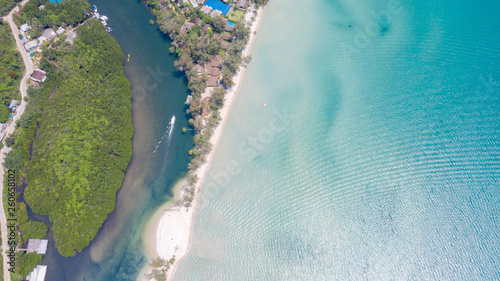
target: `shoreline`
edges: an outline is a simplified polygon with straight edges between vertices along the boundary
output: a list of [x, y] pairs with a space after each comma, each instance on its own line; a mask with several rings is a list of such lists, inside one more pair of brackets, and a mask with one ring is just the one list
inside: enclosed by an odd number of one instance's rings
[[[213, 145], [212, 149], [208, 155], [205, 163], [196, 170], [196, 174], [199, 179], [195, 186], [195, 194], [191, 206], [187, 208], [175, 203], [182, 197], [183, 193], [181, 188], [184, 180], [177, 183], [174, 189], [174, 200], [168, 202], [160, 208], [152, 217], [146, 229], [145, 240], [145, 246], [146, 252], [152, 259], [161, 258], [168, 261], [175, 256], [175, 261], [170, 267], [166, 274], [167, 280], [171, 280], [175, 273], [178, 263], [183, 259], [190, 248], [193, 230], [193, 221], [197, 205], [198, 193], [205, 180], [208, 170], [211, 165], [226, 123], [227, 117], [231, 110], [244, 77], [246, 66], [240, 66], [239, 70], [233, 78], [235, 84], [225, 96], [224, 101], [224, 105], [220, 111], [221, 121], [211, 136], [210, 141]], [[261, 22], [264, 9], [264, 6], [260, 6], [255, 19], [250, 28], [250, 37], [242, 53], [243, 57], [248, 56], [251, 52], [254, 41]], [[137, 280], [150, 280], [145, 276], [151, 272], [152, 268], [149, 264], [143, 268], [138, 276]], [[245, 17], [248, 21], [252, 18], [253, 13], [246, 12]]]

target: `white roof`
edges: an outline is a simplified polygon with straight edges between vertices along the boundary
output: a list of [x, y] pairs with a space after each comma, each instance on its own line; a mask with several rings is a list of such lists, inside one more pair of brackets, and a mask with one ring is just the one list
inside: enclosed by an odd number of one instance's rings
[[42, 36], [48, 40], [49, 40], [56, 36], [56, 34], [52, 28], [49, 28], [44, 31]]
[[39, 265], [31, 272], [31, 276], [30, 281], [44, 281], [47, 269], [47, 266], [45, 265]]
[[203, 6], [201, 9], [201, 11], [208, 15], [212, 9], [210, 6]]
[[56, 32], [59, 36], [60, 34], [65, 32], [64, 28], [60, 27], [59, 27]]
[[35, 252], [39, 254], [45, 254], [47, 250], [48, 240], [44, 239], [29, 239], [27, 249], [27, 253]]
[[213, 10], [210, 14], [211, 17], [214, 18], [218, 16], [222, 15], [222, 12], [218, 10]]
[[70, 31], [72, 32], [69, 32], [65, 41], [68, 42], [73, 43], [73, 41], [77, 36], [76, 32], [74, 31]]
[[26, 23], [22, 25], [21, 24], [20, 29], [25, 32], [29, 29], [30, 29], [29, 25]]
[[38, 46], [38, 42], [37, 40], [34, 40], [30, 41], [24, 44], [26, 50], [28, 50]]

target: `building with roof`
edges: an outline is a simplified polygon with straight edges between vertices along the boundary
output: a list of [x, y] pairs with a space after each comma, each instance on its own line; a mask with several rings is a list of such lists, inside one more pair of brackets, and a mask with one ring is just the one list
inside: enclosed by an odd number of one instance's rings
[[245, 10], [247, 8], [248, 4], [249, 1], [247, 0], [239, 0], [238, 4], [238, 8]]
[[207, 67], [207, 70], [208, 74], [214, 77], [218, 77], [219, 76], [221, 72], [220, 68], [216, 67]]
[[42, 70], [38, 69], [35, 69], [30, 77], [30, 79], [36, 82], [45, 82], [46, 78], [46, 72]]
[[20, 28], [22, 32], [26, 32], [30, 29], [32, 28], [26, 23], [22, 25], [21, 24]]
[[17, 108], [18, 102], [17, 100], [13, 99], [12, 98], [10, 105], [7, 107], [10, 108], [12, 112], [15, 112]]
[[209, 65], [211, 67], [216, 67], [220, 68], [222, 67], [222, 63], [219, 56], [215, 56], [210, 60]]
[[53, 38], [57, 35], [52, 28], [49, 28], [45, 30], [42, 35], [46, 40], [51, 40]]
[[6, 132], [1, 132], [0, 135], [0, 142], [2, 142], [6, 135]]
[[35, 40], [30, 41], [24, 44], [25, 49], [27, 52], [32, 50], [38, 47], [38, 42], [35, 38]]
[[190, 22], [186, 22], [181, 26], [180, 31], [180, 33], [185, 33], [191, 29], [194, 24]]
[[210, 15], [213, 19], [219, 16], [223, 15], [223, 13], [221, 11], [217, 10], [213, 10], [210, 14]]
[[185, 14], [188, 9], [188, 8], [185, 7], [181, 9], [181, 13]]
[[200, 18], [196, 18], [194, 22], [195, 25], [200, 26], [201, 24], [201, 19]]
[[14, 13], [18, 16], [20, 16], [20, 14], [22, 10], [24, 7], [25, 6], [21, 6], [21, 8], [16, 12]]
[[221, 41], [220, 46], [222, 49], [227, 50], [228, 46], [229, 48], [229, 43], [224, 41]]
[[208, 97], [206, 97], [201, 101], [203, 105], [202, 114], [202, 116], [208, 116], [210, 112], [209, 111], [209, 107], [210, 97], [206, 96]]
[[29, 239], [27, 248], [26, 253], [30, 253], [35, 252], [38, 254], [45, 254], [47, 250], [48, 240], [44, 239]]
[[45, 265], [38, 265], [29, 275], [29, 280], [32, 281], [44, 281], [45, 279], [47, 268], [47, 266]]
[[70, 32], [69, 32], [66, 39], [65, 38], [65, 42], [68, 42], [72, 44], [74, 39], [78, 36], [77, 35], [75, 31], [74, 30]]
[[230, 24], [229, 21], [227, 24], [226, 22], [225, 28], [224, 26], [225, 31], [229, 32], [233, 30], [234, 28], [234, 24]]
[[218, 86], [218, 79], [212, 76], [208, 76], [207, 85], [207, 87], [214, 87]]
[[208, 24], [206, 24], [203, 26], [203, 30], [206, 32], [208, 32], [208, 29], [212, 27]]
[[14, 99], [12, 99], [10, 105], [7, 107], [11, 108], [16, 107], [18, 103], [18, 101]]
[[206, 15], [210, 14], [210, 13], [213, 9], [211, 7], [207, 6], [203, 6], [200, 10]]
[[224, 33], [222, 36], [223, 39], [228, 41], [232, 41], [233, 38], [232, 37], [229, 33]]
[[59, 35], [65, 32], [65, 29], [63, 27], [59, 27], [56, 32], [57, 35]]
[[205, 0], [197, 0], [196, 3], [200, 5], [202, 5], [207, 1]]

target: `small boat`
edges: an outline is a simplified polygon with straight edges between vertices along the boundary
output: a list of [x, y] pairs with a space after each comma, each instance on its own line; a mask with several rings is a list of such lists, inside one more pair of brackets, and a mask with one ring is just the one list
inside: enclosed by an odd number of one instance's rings
[[130, 54], [128, 54], [128, 57], [127, 62], [129, 62], [130, 58]]
[[100, 19], [103, 21], [107, 21], [109, 18], [107, 16], [103, 15], [101, 15]]
[[107, 22], [105, 21], [101, 21], [104, 26], [107, 26]]
[[113, 31], [113, 29], [109, 27], [106, 27], [106, 31], [111, 32]]
[[96, 5], [93, 5], [92, 8], [95, 12], [97, 12], [97, 8]]

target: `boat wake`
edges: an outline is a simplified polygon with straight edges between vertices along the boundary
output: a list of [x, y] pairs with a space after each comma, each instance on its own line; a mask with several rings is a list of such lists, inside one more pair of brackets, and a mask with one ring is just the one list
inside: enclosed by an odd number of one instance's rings
[[169, 123], [166, 127], [166, 129], [163, 135], [159, 141], [158, 142], [153, 152], [153, 155], [157, 151], [161, 144], [165, 142], [166, 144], [166, 149], [168, 150], [169, 147], [171, 142], [172, 134], [174, 128], [175, 122], [175, 115], [173, 115]]

